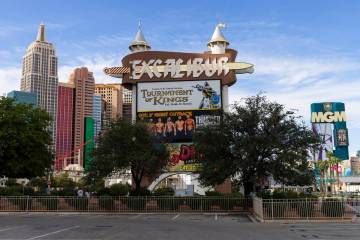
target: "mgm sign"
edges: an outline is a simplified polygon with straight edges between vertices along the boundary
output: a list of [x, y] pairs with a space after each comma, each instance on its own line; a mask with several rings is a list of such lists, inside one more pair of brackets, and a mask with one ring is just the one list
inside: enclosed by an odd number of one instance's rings
[[326, 152], [333, 152], [335, 156], [342, 160], [346, 160], [349, 158], [348, 147], [349, 144], [348, 139], [348, 131], [346, 125], [346, 116], [345, 107], [344, 103], [338, 102], [326, 102], [322, 103], [315, 103], [311, 104], [311, 115], [312, 129], [315, 134], [319, 136], [322, 142], [318, 152], [316, 154], [316, 160], [322, 160], [326, 158]]
[[220, 110], [227, 111], [229, 107], [228, 98], [228, 87], [236, 83], [236, 74], [253, 73], [253, 65], [245, 62], [236, 62], [237, 51], [228, 48], [229, 43], [224, 37], [221, 31], [223, 25], [219, 24], [215, 29], [214, 33], [208, 44], [210, 50], [202, 53], [194, 53], [159, 51], [150, 51], [151, 47], [145, 39], [140, 28], [130, 47], [131, 53], [122, 59], [122, 66], [107, 67], [103, 71], [108, 75], [122, 79], [122, 85], [132, 91], [132, 121], [141, 120], [147, 122], [153, 135], [157, 140], [167, 142], [171, 153], [169, 171], [196, 171], [199, 165], [195, 158], [195, 150], [192, 143], [192, 136], [198, 127], [214, 124], [220, 122]]

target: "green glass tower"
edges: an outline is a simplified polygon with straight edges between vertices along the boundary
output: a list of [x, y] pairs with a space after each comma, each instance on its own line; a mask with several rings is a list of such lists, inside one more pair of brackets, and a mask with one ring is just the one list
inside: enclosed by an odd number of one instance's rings
[[94, 144], [94, 121], [92, 117], [85, 117], [84, 120], [84, 138], [85, 142], [83, 158], [84, 160], [84, 168], [86, 172], [89, 169], [91, 162], [93, 158]]

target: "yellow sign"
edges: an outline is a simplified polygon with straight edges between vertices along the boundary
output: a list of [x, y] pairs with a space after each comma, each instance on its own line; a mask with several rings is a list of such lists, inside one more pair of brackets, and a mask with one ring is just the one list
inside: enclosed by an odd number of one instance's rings
[[311, 118], [311, 122], [315, 123], [319, 123], [323, 122], [327, 123], [338, 122], [346, 122], [346, 113], [343, 111], [339, 112], [312, 112]]

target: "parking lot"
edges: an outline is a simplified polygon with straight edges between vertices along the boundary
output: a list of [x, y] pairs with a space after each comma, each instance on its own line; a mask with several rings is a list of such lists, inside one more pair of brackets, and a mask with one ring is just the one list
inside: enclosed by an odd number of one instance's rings
[[225, 240], [230, 239], [303, 239], [357, 239], [360, 234], [360, 225], [356, 223], [339, 224], [335, 223], [330, 224], [326, 223], [308, 224], [268, 224], [254, 223], [245, 215], [230, 216], [213, 214], [209, 215], [171, 214], [143, 214], [121, 215], [100, 215], [54, 214], [50, 215], [32, 214], [19, 214], [17, 215], [0, 215], [0, 239], [112, 239], [176, 239], [204, 239], [208, 240], [217, 239]]

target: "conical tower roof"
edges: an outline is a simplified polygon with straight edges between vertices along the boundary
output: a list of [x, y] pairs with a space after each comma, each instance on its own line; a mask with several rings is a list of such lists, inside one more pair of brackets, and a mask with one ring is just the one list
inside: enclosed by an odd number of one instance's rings
[[42, 22], [39, 26], [38, 32], [37, 36], [36, 41], [45, 42], [45, 26]]
[[145, 38], [142, 32], [140, 26], [138, 30], [138, 31], [134, 39], [129, 47], [130, 50], [133, 50], [133, 47], [138, 47], [136, 46], [144, 47], [145, 50], [151, 49], [151, 47], [147, 42], [145, 39]]
[[229, 43], [225, 38], [221, 31], [222, 30], [220, 29], [225, 27], [225, 25], [220, 23], [220, 24], [217, 25], [215, 29], [211, 39], [208, 43], [209, 48], [212, 43], [222, 42], [226, 44], [227, 45], [229, 45]]

